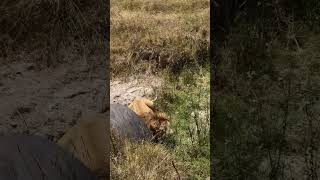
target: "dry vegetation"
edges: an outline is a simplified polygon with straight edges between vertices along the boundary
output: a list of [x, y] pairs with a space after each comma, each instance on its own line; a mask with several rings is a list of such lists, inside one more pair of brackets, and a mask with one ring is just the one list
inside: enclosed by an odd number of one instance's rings
[[111, 0], [111, 28], [110, 49], [111, 75], [116, 78], [126, 76], [141, 75], [145, 74], [164, 77], [166, 86], [159, 90], [159, 97], [156, 103], [169, 115], [174, 132], [172, 136], [165, 138], [161, 144], [144, 144], [140, 145], [132, 144], [127, 145], [123, 153], [112, 157], [112, 177], [116, 179], [147, 179], [175, 179], [179, 178], [186, 179], [204, 179], [209, 177], [209, 104], [209, 50], [209, 29], [210, 23], [209, 0], [161, 0], [157, 1], [149, 0], [137, 0], [133, 1], [127, 0]]
[[40, 65], [47, 67], [53, 66], [57, 64], [70, 61], [80, 58], [86, 59], [93, 56], [100, 58], [105, 57], [106, 41], [105, 31], [107, 22], [106, 9], [106, 1], [102, 0], [91, 2], [88, 0], [82, 0], [78, 1], [72, 0], [63, 0], [49, 1], [43, 0], [37, 1], [9, 0], [5, 0], [0, 2], [0, 12], [1, 16], [0, 21], [0, 57], [2, 62], [9, 63], [13, 61], [35, 61]]
[[319, 148], [320, 140], [319, 109], [320, 75], [319, 71], [320, 49], [319, 25], [320, 15], [320, 2], [316, 0], [304, 1], [251, 1], [257, 2], [255, 6], [244, 8], [237, 14], [237, 18], [225, 40], [217, 45], [215, 61], [219, 63], [216, 74], [215, 95], [216, 100], [213, 138], [216, 179], [263, 179], [289, 179], [296, 180], [305, 179], [312, 180], [319, 179]]
[[119, 180], [125, 179], [146, 180], [144, 179], [152, 180], [165, 179], [170, 180], [181, 178], [180, 171], [181, 163], [177, 163], [173, 156], [163, 145], [159, 144], [153, 144], [145, 142], [140, 144], [131, 142], [126, 142], [125, 147], [121, 155], [113, 156], [111, 158], [111, 175], [112, 179]]
[[[107, 0], [33, 0], [29, 1], [19, 0], [1, 0], [0, 5], [0, 66], [1, 70], [0, 77], [0, 99], [4, 101], [0, 109], [0, 135], [19, 133], [43, 136], [54, 142], [77, 121], [81, 112], [90, 109], [97, 111], [103, 111], [106, 102], [102, 102], [104, 93], [106, 89], [106, 78], [105, 65], [107, 58], [107, 38], [106, 33], [108, 16], [107, 11]], [[69, 89], [74, 96], [70, 98], [64, 98]], [[60, 93], [64, 95], [60, 98], [55, 95]], [[101, 109], [96, 104], [101, 100]], [[17, 118], [11, 115], [17, 113]], [[18, 122], [24, 122], [23, 126]], [[86, 89], [87, 94], [82, 92]], [[54, 108], [50, 108], [54, 103]]]
[[182, 70], [184, 65], [193, 63], [198, 65], [204, 63], [208, 52], [209, 34], [209, 0], [203, 0], [199, 1], [191, 0], [183, 1], [177, 0], [169, 1], [165, 0], [157, 1], [147, 1], [139, 0], [135, 1], [123, 0], [111, 1], [111, 39], [110, 43], [111, 47], [111, 71], [113, 76], [139, 72], [148, 73], [155, 73], [162, 69], [168, 68], [173, 72], [177, 73]]

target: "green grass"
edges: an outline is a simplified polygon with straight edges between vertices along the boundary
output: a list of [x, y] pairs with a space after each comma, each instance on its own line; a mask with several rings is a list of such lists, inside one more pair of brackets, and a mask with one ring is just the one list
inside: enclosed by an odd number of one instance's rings
[[203, 179], [210, 176], [210, 149], [209, 132], [210, 124], [209, 111], [210, 93], [209, 76], [210, 78], [209, 69], [210, 68], [204, 67], [197, 73], [187, 70], [184, 71], [178, 78], [178, 80], [170, 80], [168, 76], [167, 86], [161, 90], [160, 97], [156, 103], [160, 105], [161, 109], [165, 109], [169, 116], [171, 121], [171, 128], [175, 131], [169, 140], [165, 141], [166, 146], [171, 149], [174, 154], [185, 163], [185, 165], [188, 170], [188, 175], [194, 179]]

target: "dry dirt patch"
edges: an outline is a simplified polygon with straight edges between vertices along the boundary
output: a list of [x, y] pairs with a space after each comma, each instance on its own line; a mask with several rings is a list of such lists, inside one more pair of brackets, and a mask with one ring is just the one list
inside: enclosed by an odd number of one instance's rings
[[127, 105], [136, 97], [140, 96], [141, 97], [154, 98], [153, 96], [157, 94], [156, 91], [158, 89], [162, 86], [163, 82], [163, 80], [159, 77], [152, 76], [152, 77], [143, 76], [141, 77], [132, 77], [125, 79], [120, 79], [112, 80], [110, 84], [110, 103], [113, 103]]
[[102, 111], [103, 106], [102, 101], [105, 94], [106, 84], [105, 70], [102, 62], [90, 62], [90, 65], [83, 61], [77, 61], [60, 64], [53, 68], [36, 69], [36, 64], [19, 62], [6, 65], [2, 64], [0, 67], [0, 98], [2, 101], [0, 104], [0, 134], [7, 134], [24, 133], [45, 136], [54, 141], [58, 138], [70, 127], [78, 120], [84, 110]]

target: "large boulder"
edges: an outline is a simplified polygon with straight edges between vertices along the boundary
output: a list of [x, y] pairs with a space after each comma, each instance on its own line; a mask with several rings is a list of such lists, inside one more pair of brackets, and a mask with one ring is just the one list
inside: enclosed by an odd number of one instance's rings
[[13, 136], [4, 136], [0, 137], [0, 179], [3, 180], [58, 180], [95, 180], [97, 179], [88, 168], [83, 165], [79, 160], [73, 157], [71, 153], [65, 151], [57, 145], [48, 141], [48, 140], [37, 136], [19, 135], [15, 135]]
[[111, 131], [122, 138], [126, 138], [134, 140], [151, 140], [152, 136], [152, 133], [147, 126], [144, 120], [140, 117], [133, 111], [126, 106], [118, 104], [111, 104], [110, 109], [110, 123]]

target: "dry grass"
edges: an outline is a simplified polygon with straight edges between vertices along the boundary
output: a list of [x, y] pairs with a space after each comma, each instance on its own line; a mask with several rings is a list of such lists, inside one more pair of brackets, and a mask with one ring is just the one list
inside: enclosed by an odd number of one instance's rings
[[151, 1], [152, 0], [145, 1], [139, 0], [135, 1], [123, 0], [117, 1], [111, 0], [111, 38], [110, 42], [111, 50], [111, 66], [112, 76], [117, 75], [140, 72], [151, 73], [155, 73], [162, 69], [168, 68], [173, 72], [178, 72], [183, 69], [183, 66], [187, 64], [200, 64], [208, 60], [209, 30], [209, 0], [203, 0], [198, 1], [194, 0], [188, 0], [184, 1], [180, 0], [168, 1], [169, 0]]
[[158, 144], [153, 144], [144, 142], [140, 144], [131, 142], [126, 142], [122, 153], [119, 155], [111, 157], [111, 175], [112, 179], [125, 179], [144, 180], [146, 179], [151, 180], [166, 179], [171, 180], [181, 178], [183, 174], [178, 163], [176, 161], [172, 154], [163, 146]]
[[[41, 0], [37, 1], [9, 0], [3, 0], [0, 4], [0, 27], [0, 61], [9, 63], [15, 60], [27, 61], [28, 59], [35, 61], [39, 64], [43, 64], [50, 66], [65, 58], [61, 56], [74, 55], [88, 56], [93, 54], [97, 55], [99, 50], [99, 55], [105, 54], [105, 43], [106, 39], [105, 35], [106, 21], [106, 1], [102, 0], [94, 1], [94, 4], [88, 0], [57, 0], [51, 1]], [[19, 53], [24, 53], [21, 58], [14, 56]], [[65, 57], [68, 62], [73, 59], [69, 57]], [[79, 59], [78, 56], [73, 58]]]
[[[209, 44], [210, 9], [208, 0], [137, 0], [133, 1], [127, 0], [111, 0], [111, 19], [110, 58], [112, 78], [137, 74], [154, 74], [168, 76], [175, 74], [178, 79], [168, 80], [167, 86], [169, 95], [161, 97], [159, 103], [170, 102], [164, 108], [171, 116], [176, 133], [172, 139], [165, 140], [164, 145], [154, 145], [148, 144], [128, 146], [123, 156], [116, 156], [113, 160], [112, 176], [121, 179], [176, 179], [177, 175], [171, 163], [171, 159], [177, 159], [178, 168], [184, 176], [193, 179], [201, 179], [209, 177], [208, 134], [208, 119], [200, 115], [209, 115], [201, 109], [204, 105], [199, 105], [199, 100], [206, 104], [207, 93], [199, 99], [198, 95], [207, 90], [202, 88], [207, 87], [209, 82], [202, 82], [200, 77], [208, 77], [208, 73], [204, 76], [201, 71], [208, 68], [204, 66], [209, 62], [208, 54]], [[187, 91], [172, 91], [177, 83]], [[190, 116], [190, 109], [194, 110], [195, 117]], [[171, 102], [171, 97], [177, 101]], [[193, 131], [191, 138], [189, 130]], [[192, 100], [192, 107], [189, 106]], [[191, 78], [197, 74], [196, 78]], [[173, 113], [178, 111], [178, 115]], [[198, 81], [202, 83], [198, 85]]]

